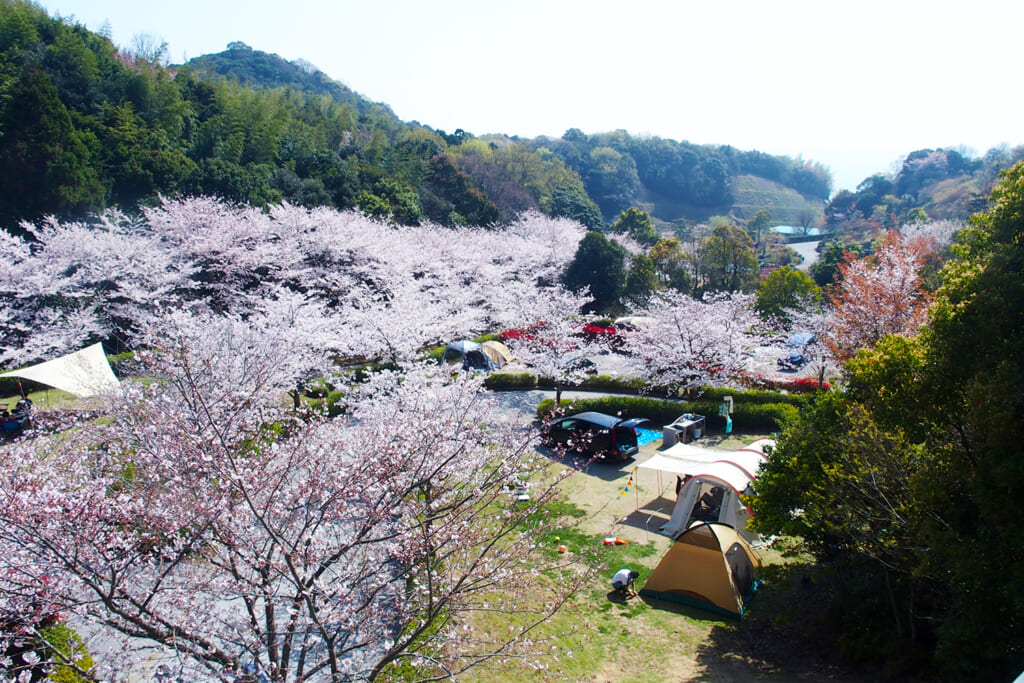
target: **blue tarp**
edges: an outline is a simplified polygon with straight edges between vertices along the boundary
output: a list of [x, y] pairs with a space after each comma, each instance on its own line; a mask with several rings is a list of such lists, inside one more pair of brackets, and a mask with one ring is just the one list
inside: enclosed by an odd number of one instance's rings
[[635, 430], [637, 436], [638, 446], [642, 446], [658, 439], [662, 438], [662, 432], [655, 430], [637, 427]]

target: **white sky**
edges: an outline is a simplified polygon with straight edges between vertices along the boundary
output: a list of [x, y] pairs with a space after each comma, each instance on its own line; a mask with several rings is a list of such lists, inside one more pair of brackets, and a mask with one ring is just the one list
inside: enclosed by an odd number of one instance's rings
[[720, 144], [817, 161], [832, 169], [836, 189], [852, 189], [868, 175], [885, 171], [915, 149], [964, 146], [978, 155], [999, 144], [1024, 144], [1024, 89], [1020, 85], [1020, 30], [1024, 23], [1024, 3], [1008, 0], [897, 0], [860, 2], [732, 0], [515, 0], [280, 0], [147, 2], [143, 0], [38, 0], [52, 16], [72, 17], [94, 31], [109, 23], [114, 44], [129, 47], [135, 35], [148, 34], [169, 42], [172, 62], [221, 51], [234, 40], [290, 60], [305, 59], [367, 98], [388, 104], [400, 118], [447, 131], [559, 137], [571, 127], [590, 134], [616, 130], [702, 144]]

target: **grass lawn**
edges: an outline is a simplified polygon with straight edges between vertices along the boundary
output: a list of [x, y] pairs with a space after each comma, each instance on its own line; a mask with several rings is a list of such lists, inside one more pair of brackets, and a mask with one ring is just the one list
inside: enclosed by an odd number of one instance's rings
[[[675, 501], [675, 478], [634, 467], [659, 450], [660, 440], [641, 448], [641, 454], [621, 466], [562, 461], [556, 466], [574, 469], [563, 483], [564, 509], [552, 514], [564, 514], [568, 527], [558, 539], [543, 539], [554, 548], [563, 543], [579, 558], [579, 565], [597, 569], [591, 581], [536, 633], [525, 658], [484, 664], [461, 676], [462, 680], [542, 680], [655, 682], [660, 681], [704, 681], [827, 680], [851, 683], [873, 679], [842, 671], [826, 660], [829, 653], [809, 651], [785, 636], [787, 627], [799, 627], [804, 612], [789, 605], [793, 589], [799, 590], [799, 574], [785, 571], [786, 566], [802, 560], [787, 558], [775, 548], [755, 550], [765, 565], [762, 575], [765, 581], [742, 620], [729, 619], [700, 609], [643, 597], [624, 599], [611, 591], [611, 575], [624, 566], [639, 571], [638, 591], [673, 541], [656, 531], [668, 518]], [[766, 435], [759, 433], [704, 438], [697, 444], [729, 452]], [[605, 536], [626, 540], [626, 545], [603, 545]], [[488, 623], [483, 628], [500, 628], [500, 624]]]
[[[58, 389], [45, 389], [28, 393], [28, 398], [32, 401], [34, 410], [46, 410], [80, 408], [86, 405], [86, 400], [74, 396]], [[21, 397], [18, 393], [0, 398], [0, 408], [5, 407], [11, 410]]]

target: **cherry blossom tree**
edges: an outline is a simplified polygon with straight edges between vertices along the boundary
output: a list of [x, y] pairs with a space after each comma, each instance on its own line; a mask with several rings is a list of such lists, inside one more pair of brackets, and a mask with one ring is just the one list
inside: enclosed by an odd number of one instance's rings
[[915, 241], [921, 239], [931, 242], [935, 248], [944, 248], [952, 244], [957, 234], [966, 227], [963, 221], [944, 219], [910, 223], [901, 227], [900, 232], [904, 240]]
[[[21, 615], [19, 638], [43, 638], [32, 626], [58, 613], [102, 647], [93, 676], [148, 675], [141, 644], [155, 645], [163, 670], [186, 679], [254, 675], [277, 680], [376, 678], [391, 664], [411, 659], [447, 677], [511, 648], [584, 580], [572, 570], [561, 585], [548, 584], [538, 573], [556, 562], [538, 555], [535, 539], [544, 535], [536, 514], [558, 483], [529, 446], [529, 431], [500, 419], [476, 378], [453, 378], [411, 362], [429, 345], [480, 332], [536, 322], [541, 309], [557, 325], [580, 310], [583, 300], [560, 289], [560, 277], [584, 232], [575, 222], [528, 213], [501, 229], [395, 227], [355, 213], [283, 205], [264, 212], [204, 197], [161, 202], [134, 219], [112, 211], [88, 223], [46, 222], [26, 227], [27, 239], [0, 234], [0, 328], [6, 339], [0, 363], [13, 364], [52, 357], [101, 338], [134, 349], [145, 383], [127, 381], [102, 420], [6, 445], [0, 459], [0, 620]], [[284, 397], [310, 376], [327, 377], [344, 395], [340, 418], [294, 409]], [[396, 369], [355, 384], [335, 366], [341, 358], [390, 361]], [[504, 613], [512, 627], [506, 633], [476, 633], [475, 613]], [[531, 482], [531, 502], [512, 504], [509, 483]]]
[[860, 348], [869, 347], [888, 334], [914, 335], [927, 318], [927, 311], [931, 297], [922, 287], [919, 270], [925, 256], [932, 249], [932, 242], [926, 239], [902, 238], [896, 231], [889, 231], [873, 255], [859, 259], [853, 258], [840, 264], [841, 282], [833, 298], [829, 332], [824, 338], [834, 356], [840, 360], [850, 359]]
[[175, 261], [143, 225], [113, 211], [91, 225], [79, 222], [59, 223], [51, 219], [38, 226], [22, 224], [27, 238], [15, 237], [5, 232], [0, 235], [0, 326], [6, 342], [0, 350], [0, 363], [20, 364], [73, 350], [91, 340], [109, 335], [121, 326], [129, 327], [140, 311], [151, 311], [156, 303], [171, 296], [185, 285], [193, 272], [188, 266]]
[[[294, 333], [294, 322], [191, 315], [183, 309], [147, 338], [148, 348], [139, 355], [150, 383], [127, 382], [104, 420], [53, 437], [12, 444], [0, 452], [0, 614], [9, 615], [27, 607], [60, 615], [109, 651], [96, 653], [96, 677], [155, 676], [154, 666], [174, 677], [232, 679], [246, 673], [275, 681], [376, 679], [393, 663], [408, 660], [448, 677], [509, 648], [560, 605], [585, 577], [569, 570], [559, 584], [545, 582], [538, 573], [560, 562], [537, 552], [537, 539], [545, 535], [535, 512], [553, 493], [559, 477], [547, 473], [517, 426], [503, 422], [477, 379], [440, 377], [424, 366], [374, 374], [366, 383], [345, 385], [344, 416], [295, 415], [279, 399], [301, 367], [316, 363], [313, 351], [298, 359], [294, 348], [280, 342]], [[507, 614], [508, 632], [476, 632], [475, 613]], [[531, 501], [514, 503], [508, 483], [530, 480]], [[139, 648], [156, 643], [156, 656]]]
[[136, 335], [157, 312], [178, 306], [200, 307], [244, 317], [288, 291], [318, 305], [337, 338], [337, 353], [405, 362], [427, 346], [529, 322], [516, 316], [515, 296], [529, 299], [537, 289], [555, 287], [584, 230], [576, 223], [532, 213], [501, 229], [447, 228], [431, 224], [400, 228], [354, 213], [282, 205], [265, 212], [204, 197], [162, 202], [134, 220], [112, 211], [87, 224], [44, 221], [40, 226], [24, 225], [28, 238], [0, 235], [0, 328], [8, 342], [0, 353], [0, 363], [18, 364], [48, 358], [102, 338], [134, 348]]
[[740, 293], [723, 294], [708, 294], [699, 300], [674, 290], [665, 290], [656, 295], [647, 309], [637, 313], [651, 320], [627, 338], [626, 349], [643, 360], [646, 376], [650, 383], [673, 386], [681, 390], [720, 385], [733, 381], [745, 369], [747, 357], [763, 339], [758, 327], [758, 319], [752, 308], [754, 296]]
[[531, 324], [504, 339], [516, 359], [524, 363], [541, 378], [554, 381], [556, 392], [556, 407], [561, 402], [561, 393], [565, 387], [581, 384], [587, 375], [589, 357], [610, 351], [604, 340], [587, 337], [581, 333], [588, 318], [582, 315], [583, 308], [591, 301], [586, 292], [574, 293], [558, 288], [548, 288], [543, 290], [521, 291], [515, 305], [510, 301], [510, 307], [514, 312], [512, 320], [529, 320]]

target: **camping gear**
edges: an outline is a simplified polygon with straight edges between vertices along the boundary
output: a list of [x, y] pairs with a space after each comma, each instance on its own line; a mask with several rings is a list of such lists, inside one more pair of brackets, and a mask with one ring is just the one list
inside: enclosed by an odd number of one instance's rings
[[791, 371], [796, 371], [806, 363], [806, 358], [803, 353], [796, 352], [792, 352], [781, 358], [777, 359], [777, 366], [780, 370]]
[[31, 415], [32, 411], [32, 401], [26, 396], [18, 400], [13, 410], [9, 414], [7, 409], [3, 409], [0, 419], [0, 432], [5, 436], [15, 436], [19, 434], [27, 427], [32, 427]]
[[101, 344], [97, 343], [73, 353], [29, 367], [0, 373], [0, 377], [17, 377], [34, 381], [65, 391], [75, 396], [83, 398], [110, 392], [119, 387], [119, 381], [112, 371]]
[[488, 358], [500, 368], [502, 368], [506, 365], [515, 361], [514, 357], [508, 347], [501, 342], [492, 340], [481, 343], [481, 349]]
[[777, 360], [777, 365], [780, 370], [796, 371], [808, 361], [808, 346], [814, 343], [816, 339], [814, 333], [810, 332], [799, 332], [789, 337], [785, 344], [790, 351]]
[[652, 429], [641, 427], [635, 427], [634, 429], [637, 435], [638, 445], [643, 446], [647, 444], [652, 443], [663, 436], [662, 432]]
[[732, 617], [741, 617], [760, 582], [758, 575], [760, 560], [736, 529], [724, 524], [705, 523], [693, 526], [680, 535], [658, 564], [640, 591], [641, 595], [674, 602], [693, 605]]
[[481, 344], [468, 340], [461, 340], [447, 345], [441, 359], [441, 365], [456, 365], [467, 371], [480, 372], [489, 372], [499, 368], [498, 364], [485, 353]]
[[686, 443], [700, 438], [705, 432], [705, 416], [687, 413], [677, 417], [671, 424], [663, 426], [662, 433], [663, 445], [668, 446], [679, 442]]
[[761, 466], [767, 459], [766, 451], [775, 445], [772, 439], [762, 439], [731, 453], [682, 443], [678, 443], [648, 459], [637, 467], [675, 474], [686, 479], [679, 492], [669, 521], [661, 527], [661, 532], [674, 538], [685, 531], [694, 520], [725, 523], [739, 530], [748, 543], [758, 545], [764, 541], [745, 527], [753, 514], [740, 497], [754, 481]]

